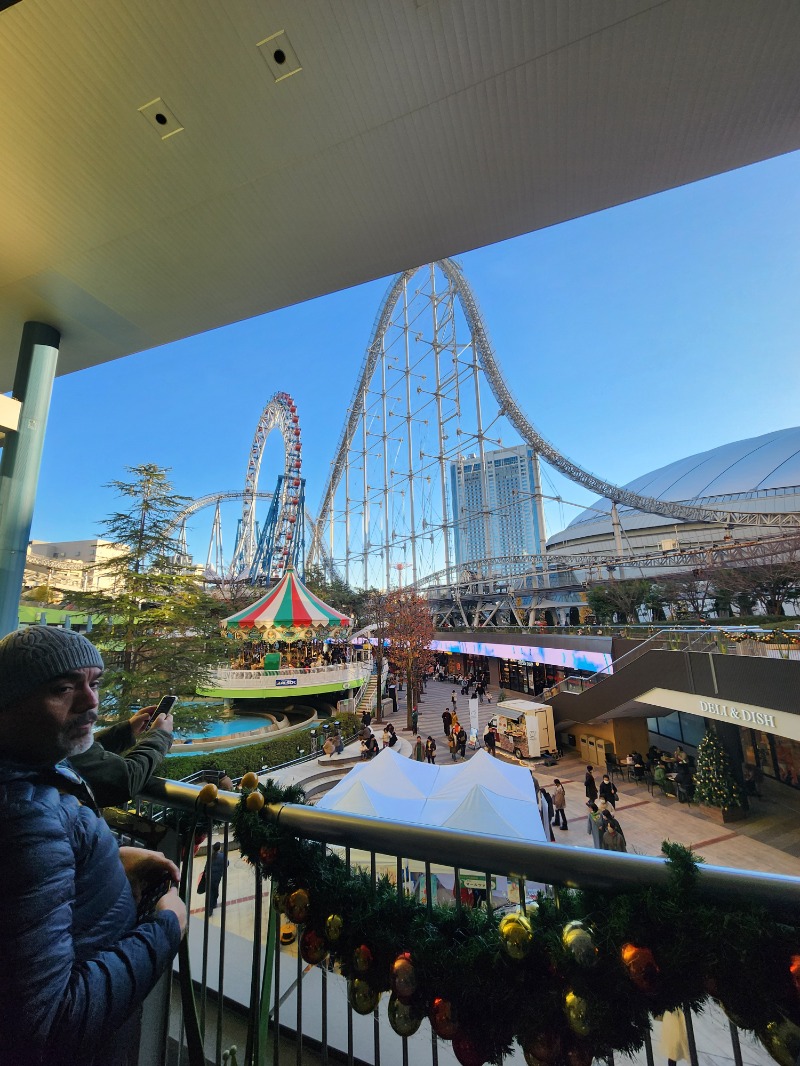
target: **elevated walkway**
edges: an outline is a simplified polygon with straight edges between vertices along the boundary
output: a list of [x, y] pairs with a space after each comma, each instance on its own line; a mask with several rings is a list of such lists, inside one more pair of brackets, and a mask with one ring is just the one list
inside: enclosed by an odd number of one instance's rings
[[556, 726], [564, 729], [570, 724], [604, 721], [620, 717], [663, 716], [678, 710], [715, 720], [723, 719], [734, 725], [760, 727], [782, 736], [800, 737], [800, 724], [796, 696], [800, 679], [800, 648], [767, 645], [751, 640], [732, 641], [713, 631], [693, 636], [667, 631], [641, 644], [589, 679], [568, 679], [555, 689], [547, 690], [538, 698], [553, 705]]

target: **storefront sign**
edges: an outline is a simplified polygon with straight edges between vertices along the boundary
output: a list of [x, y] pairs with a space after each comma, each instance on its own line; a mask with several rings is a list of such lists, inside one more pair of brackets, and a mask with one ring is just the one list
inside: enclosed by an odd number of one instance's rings
[[285, 687], [296, 686], [298, 682], [297, 678], [277, 678], [275, 683], [277, 687]]
[[[461, 888], [483, 890], [485, 891], [487, 883], [486, 875], [476, 874], [467, 874], [461, 873], [459, 879]], [[491, 891], [494, 892], [497, 887], [497, 877], [492, 874], [490, 881]]]
[[650, 704], [719, 721], [725, 721], [744, 728], [750, 728], [795, 740], [800, 740], [800, 715], [748, 704], [727, 702], [721, 699], [659, 688], [653, 688], [637, 698], [637, 702]]

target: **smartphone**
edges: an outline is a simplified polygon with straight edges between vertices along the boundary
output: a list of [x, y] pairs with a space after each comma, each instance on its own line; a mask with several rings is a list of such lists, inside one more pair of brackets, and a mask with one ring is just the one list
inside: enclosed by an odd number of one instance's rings
[[152, 726], [155, 721], [160, 714], [169, 714], [177, 700], [177, 695], [164, 695], [151, 715], [148, 723], [148, 727]]

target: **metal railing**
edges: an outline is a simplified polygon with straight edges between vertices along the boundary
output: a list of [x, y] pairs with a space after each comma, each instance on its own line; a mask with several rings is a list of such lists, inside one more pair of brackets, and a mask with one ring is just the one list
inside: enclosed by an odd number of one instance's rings
[[[385, 996], [374, 1013], [365, 1017], [354, 1013], [347, 1000], [345, 979], [321, 964], [313, 966], [302, 961], [296, 943], [283, 943], [260, 871], [237, 862], [229, 825], [240, 796], [221, 792], [216, 802], [203, 810], [201, 823], [211, 843], [212, 833], [220, 839], [226, 860], [219, 894], [220, 916], [212, 915], [211, 896], [189, 891], [189, 948], [201, 1041], [208, 1059], [221, 1066], [232, 1043], [239, 1043], [238, 1066], [302, 1062], [310, 1044], [318, 1050], [318, 1061], [326, 1065], [333, 1048], [351, 1063], [359, 1060], [380, 1066], [455, 1063], [451, 1045], [437, 1042], [424, 1028], [412, 1038], [398, 1038], [387, 1021]], [[457, 884], [462, 870], [484, 871], [487, 898], [494, 907], [492, 876], [507, 878], [524, 900], [525, 882], [599, 890], [665, 885], [670, 875], [665, 859], [495, 838], [472, 833], [407, 825], [287, 804], [265, 808], [268, 818], [295, 835], [339, 850], [349, 867], [360, 866], [374, 880], [382, 873], [393, 874], [399, 895], [407, 891], [412, 868], [431, 901], [434, 875], [450, 875]], [[741, 871], [702, 864], [697, 874], [697, 889], [703, 897], [714, 900], [758, 902], [768, 907], [800, 907], [800, 878]], [[197, 814], [200, 786], [155, 778], [139, 804], [143, 815], [158, 813], [162, 823], [177, 827], [189, 889], [197, 881], [197, 862], [186, 842], [186, 829]], [[170, 1051], [173, 1062], [195, 1066], [196, 1058], [188, 1056], [185, 1032], [173, 1023]], [[739, 1032], [724, 1018], [731, 1042], [730, 1062], [742, 1063]], [[654, 1062], [649, 1038], [635, 1063]], [[691, 1040], [691, 1062], [697, 1066], [702, 1039]], [[147, 1062], [165, 1062], [167, 1046]], [[237, 1010], [244, 1012], [244, 1055], [242, 1051], [242, 1022]], [[688, 1029], [696, 1036], [689, 1014]], [[452, 905], [461, 906], [458, 892]], [[521, 1055], [506, 1062], [521, 1063]]]

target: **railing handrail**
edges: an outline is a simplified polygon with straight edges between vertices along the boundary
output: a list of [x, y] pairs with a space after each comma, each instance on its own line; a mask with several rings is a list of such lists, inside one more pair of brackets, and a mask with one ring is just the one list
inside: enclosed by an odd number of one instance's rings
[[213, 677], [235, 677], [239, 679], [258, 677], [285, 676], [295, 676], [311, 674], [351, 672], [362, 675], [371, 664], [364, 661], [355, 661], [355, 662], [306, 667], [287, 667], [276, 670], [266, 670], [261, 668], [249, 669], [219, 666], [212, 668], [210, 672]]
[[[527, 842], [456, 830], [412, 825], [291, 804], [265, 806], [266, 816], [281, 827], [302, 837], [357, 849], [429, 861], [433, 855], [440, 864], [581, 889], [618, 889], [628, 886], [665, 886], [672, 873], [665, 858], [615, 853], [548, 843]], [[767, 905], [800, 907], [800, 877], [734, 869], [703, 864], [698, 867], [697, 890], [702, 897], [745, 900]], [[140, 798], [194, 814], [201, 786], [154, 777]], [[204, 808], [213, 820], [229, 823], [241, 798], [235, 793], [220, 791], [216, 802]]]

